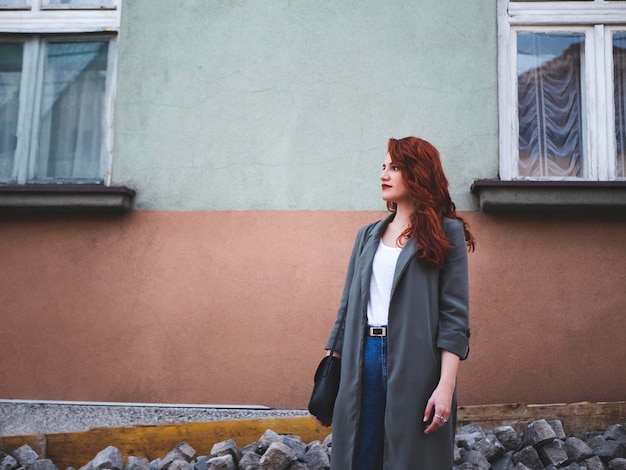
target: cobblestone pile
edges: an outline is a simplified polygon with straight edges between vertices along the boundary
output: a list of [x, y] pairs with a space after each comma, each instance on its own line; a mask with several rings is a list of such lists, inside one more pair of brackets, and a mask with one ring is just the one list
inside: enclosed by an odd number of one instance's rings
[[[454, 453], [455, 470], [626, 470], [626, 428], [620, 424], [612, 425], [603, 432], [588, 432], [581, 436], [566, 436], [561, 422], [541, 419], [531, 423], [521, 433], [517, 433], [512, 426], [502, 426], [485, 432], [478, 424], [473, 423], [457, 428]], [[209, 455], [197, 456], [195, 450], [185, 442], [178, 443], [167, 455], [151, 461], [147, 458], [131, 456], [126, 460], [118, 449], [112, 446], [105, 448], [79, 470], [325, 470], [330, 468], [332, 434], [323, 441], [303, 442], [298, 436], [278, 434], [268, 428], [258, 441], [239, 449], [232, 439], [214, 444]], [[41, 457], [26, 444], [8, 454], [0, 453], [0, 470], [58, 470], [53, 461]]]
[[551, 421], [541, 419], [531, 423], [520, 435], [510, 426], [498, 427], [489, 432], [484, 432], [479, 425], [473, 423], [458, 428], [456, 433], [455, 464], [457, 470], [554, 470], [558, 469], [569, 470], [626, 470], [626, 428], [619, 424], [611, 426], [603, 432], [588, 432], [581, 436], [566, 436], [561, 421], [557, 420]]

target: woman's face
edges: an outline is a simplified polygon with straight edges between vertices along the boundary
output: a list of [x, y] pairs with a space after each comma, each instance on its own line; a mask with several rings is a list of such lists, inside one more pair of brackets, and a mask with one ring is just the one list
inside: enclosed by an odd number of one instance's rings
[[382, 199], [388, 202], [393, 202], [400, 205], [402, 202], [409, 201], [409, 192], [403, 180], [402, 172], [393, 164], [390, 154], [388, 152], [383, 164], [383, 170], [380, 176], [380, 179], [382, 183]]

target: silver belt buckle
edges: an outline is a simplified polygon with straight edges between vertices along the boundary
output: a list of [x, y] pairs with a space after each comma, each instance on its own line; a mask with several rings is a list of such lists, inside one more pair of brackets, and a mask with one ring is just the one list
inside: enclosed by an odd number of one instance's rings
[[385, 327], [369, 327], [369, 336], [374, 337], [383, 337], [387, 336], [387, 328]]

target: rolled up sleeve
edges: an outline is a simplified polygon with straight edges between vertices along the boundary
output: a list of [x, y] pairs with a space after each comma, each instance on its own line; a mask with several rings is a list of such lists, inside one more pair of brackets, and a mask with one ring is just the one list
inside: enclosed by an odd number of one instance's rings
[[444, 219], [444, 231], [452, 247], [449, 252], [448, 257], [440, 273], [439, 311], [439, 325], [437, 339], [437, 347], [451, 352], [459, 356], [461, 360], [466, 359], [469, 353], [469, 339], [470, 335], [469, 322], [469, 299], [467, 251], [462, 223], [455, 219]]

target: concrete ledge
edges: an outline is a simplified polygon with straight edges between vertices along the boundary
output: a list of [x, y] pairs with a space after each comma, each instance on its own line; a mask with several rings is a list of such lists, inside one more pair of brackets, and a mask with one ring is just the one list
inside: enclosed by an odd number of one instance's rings
[[208, 422], [226, 420], [255, 419], [296, 416], [308, 416], [307, 410], [279, 410], [260, 405], [214, 404], [169, 404], [147, 403], [94, 402], [13, 400], [0, 400], [0, 436], [78, 432], [93, 428], [174, 423]]
[[82, 185], [0, 185], [0, 211], [5, 212], [53, 211], [68, 212], [94, 211], [113, 212], [123, 212], [132, 209], [136, 192], [132, 189], [122, 186]]
[[520, 212], [527, 211], [580, 212], [612, 211], [621, 212], [626, 211], [626, 180], [606, 182], [584, 181], [534, 181], [520, 180], [512, 181], [490, 180], [475, 180], [470, 190], [478, 196], [481, 210], [487, 212]]

